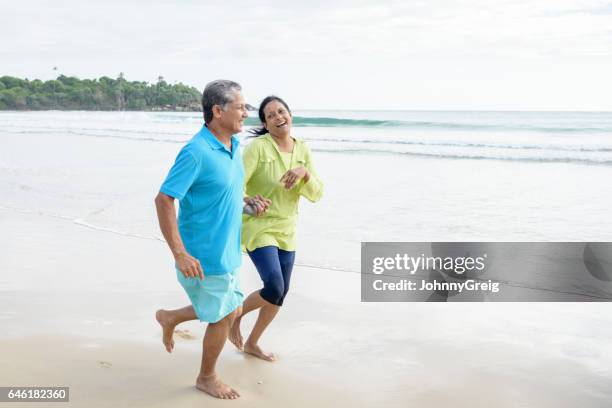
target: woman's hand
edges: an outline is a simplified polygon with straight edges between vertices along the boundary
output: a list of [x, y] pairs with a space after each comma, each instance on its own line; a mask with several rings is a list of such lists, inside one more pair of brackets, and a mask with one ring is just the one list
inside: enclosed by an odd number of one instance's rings
[[309, 180], [310, 176], [309, 172], [305, 167], [301, 166], [302, 167], [295, 168], [288, 171], [281, 177], [280, 182], [284, 183], [285, 189], [289, 190], [293, 188], [298, 181], [303, 178], [306, 183]]

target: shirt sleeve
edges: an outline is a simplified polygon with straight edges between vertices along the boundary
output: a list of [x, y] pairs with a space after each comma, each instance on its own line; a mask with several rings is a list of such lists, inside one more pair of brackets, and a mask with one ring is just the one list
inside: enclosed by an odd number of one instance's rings
[[244, 179], [245, 186], [246, 186], [257, 167], [259, 156], [257, 147], [253, 141], [248, 145], [244, 148], [243, 155], [243, 162], [245, 174]]
[[310, 150], [307, 145], [304, 144], [305, 152], [305, 157], [306, 161], [305, 166], [310, 174], [310, 178], [308, 182], [301, 182], [300, 189], [299, 193], [310, 201], [315, 202], [321, 198], [323, 194], [323, 183], [319, 178], [314, 168], [312, 160], [312, 156]]
[[174, 163], [160, 189], [160, 192], [179, 200], [182, 200], [196, 179], [199, 173], [200, 167], [192, 154], [187, 149], [182, 149], [179, 153]]

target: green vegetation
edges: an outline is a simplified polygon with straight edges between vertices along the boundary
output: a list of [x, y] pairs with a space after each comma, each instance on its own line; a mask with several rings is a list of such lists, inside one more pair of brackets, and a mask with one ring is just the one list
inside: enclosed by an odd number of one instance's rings
[[181, 83], [169, 84], [160, 76], [156, 84], [150, 84], [146, 82], [130, 81], [125, 80], [122, 72], [117, 79], [106, 77], [91, 80], [87, 79], [81, 80], [75, 77], [68, 77], [61, 74], [56, 80], [42, 81], [37, 79], [33, 80], [23, 79], [7, 76], [0, 77], [0, 110], [47, 110], [52, 109], [65, 110], [154, 110], [201, 111], [201, 92], [194, 88]]

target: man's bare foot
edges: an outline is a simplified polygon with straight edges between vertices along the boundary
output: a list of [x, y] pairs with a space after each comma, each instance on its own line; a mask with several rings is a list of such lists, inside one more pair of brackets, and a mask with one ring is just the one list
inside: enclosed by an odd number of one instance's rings
[[240, 318], [236, 318], [231, 328], [230, 329], [229, 335], [228, 337], [231, 343], [235, 345], [237, 349], [242, 350], [244, 345], [243, 342], [243, 338], [240, 329], [241, 318], [239, 317]]
[[174, 342], [173, 337], [174, 329], [177, 325], [173, 325], [168, 312], [162, 309], [161, 309], [156, 312], [155, 316], [157, 321], [162, 327], [162, 341], [167, 351], [171, 353], [174, 347]]
[[264, 360], [271, 362], [276, 361], [276, 356], [272, 353], [267, 353], [262, 350], [261, 349], [258, 345], [254, 345], [250, 344], [247, 340], [247, 342], [244, 346], [243, 352], [247, 353]]
[[239, 393], [228, 385], [224, 383], [214, 374], [206, 377], [199, 376], [196, 381], [196, 388], [214, 397], [222, 399], [235, 399], [241, 396]]

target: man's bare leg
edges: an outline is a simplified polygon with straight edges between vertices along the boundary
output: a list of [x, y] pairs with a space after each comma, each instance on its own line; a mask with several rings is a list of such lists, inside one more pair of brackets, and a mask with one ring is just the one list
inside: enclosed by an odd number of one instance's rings
[[168, 352], [172, 352], [174, 345], [173, 335], [175, 327], [180, 323], [191, 320], [196, 320], [197, 316], [192, 306], [190, 305], [180, 309], [172, 310], [167, 310], [161, 309], [157, 311], [155, 316], [157, 321], [162, 327], [163, 332], [162, 337], [163, 344]]
[[222, 399], [234, 399], [240, 396], [238, 392], [220, 380], [216, 374], [215, 368], [218, 357], [222, 350], [228, 335], [230, 327], [238, 313], [238, 309], [218, 322], [208, 324], [203, 341], [203, 349], [200, 373], [196, 381], [196, 388], [209, 394], [214, 397]]
[[253, 292], [244, 300], [242, 308], [242, 312], [237, 315], [232, 326], [230, 330], [229, 339], [239, 350], [243, 350], [243, 339], [240, 328], [241, 318], [248, 313], [261, 307], [269, 303], [260, 296], [260, 290], [258, 290]]

